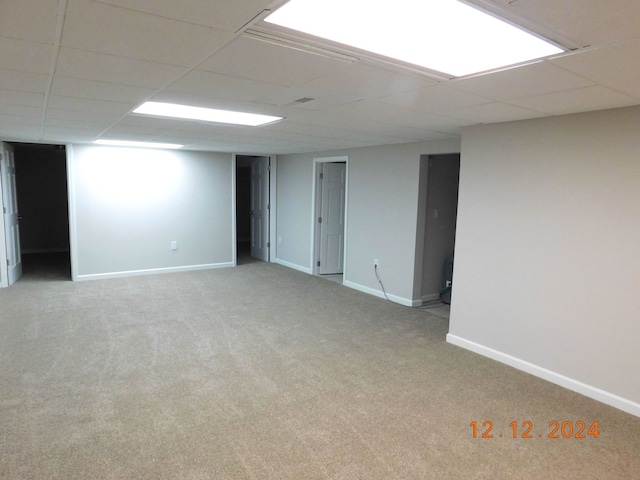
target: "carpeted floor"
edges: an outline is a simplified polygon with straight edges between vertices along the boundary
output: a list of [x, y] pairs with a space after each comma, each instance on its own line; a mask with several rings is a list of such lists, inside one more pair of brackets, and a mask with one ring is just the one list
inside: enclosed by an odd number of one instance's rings
[[[401, 307], [323, 279], [262, 261], [229, 269], [74, 283], [62, 275], [28, 274], [14, 286], [0, 290], [0, 479], [465, 479], [469, 478], [514, 479], [554, 478], [571, 479], [640, 479], [640, 419], [444, 342], [448, 321], [425, 310]], [[599, 437], [549, 439], [551, 421], [598, 423]], [[512, 422], [532, 422], [532, 439], [512, 438]], [[492, 439], [472, 438], [472, 421], [478, 422], [478, 437], [485, 431], [482, 422], [493, 422]]]

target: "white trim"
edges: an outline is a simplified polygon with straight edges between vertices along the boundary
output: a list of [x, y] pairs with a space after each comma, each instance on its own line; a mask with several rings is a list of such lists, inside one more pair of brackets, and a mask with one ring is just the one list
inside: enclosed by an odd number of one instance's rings
[[312, 269], [285, 261], [277, 258], [274, 258], [274, 263], [293, 269], [299, 271], [312, 275], [313, 273]]
[[78, 257], [77, 224], [76, 219], [76, 196], [74, 158], [74, 149], [72, 144], [66, 144], [66, 161], [67, 177], [68, 199], [69, 227], [70, 258], [71, 268], [71, 275], [72, 281], [78, 281], [78, 276], [79, 264]]
[[237, 209], [236, 200], [236, 186], [237, 179], [236, 172], [237, 165], [236, 154], [234, 153], [231, 158], [232, 159], [231, 178], [231, 188], [232, 196], [231, 217], [232, 223], [231, 234], [232, 256], [233, 266], [237, 266], [237, 225], [236, 218], [237, 214], [236, 207]]
[[[344, 281], [343, 285], [356, 290], [384, 299], [386, 298], [383, 292], [379, 290], [369, 287], [365, 286], [349, 281]], [[414, 300], [408, 299], [391, 294], [387, 294], [388, 300], [395, 303], [408, 307], [417, 307], [421, 306], [422, 302], [421, 300]]]
[[[5, 216], [3, 212], [4, 202], [3, 182], [4, 172], [0, 167], [0, 288], [4, 288], [8, 287], [8, 271], [7, 260], [6, 245], [5, 222]], [[4, 141], [0, 145], [0, 166], [2, 162], [2, 158], [6, 155]]]
[[159, 268], [127, 271], [95, 274], [79, 275], [76, 280], [82, 281], [119, 278], [167, 273], [171, 273], [193, 271], [214, 269], [235, 267], [235, 262], [224, 262], [226, 263], [208, 264]]
[[274, 262], [277, 257], [277, 221], [276, 223], [277, 215], [277, 155], [270, 155], [270, 168], [269, 177], [270, 181], [269, 206], [269, 241], [270, 243], [268, 259], [269, 262]]
[[345, 190], [345, 224], [343, 254], [343, 278], [346, 278], [347, 253], [348, 209], [349, 169], [349, 155], [340, 155], [342, 156], [323, 157], [313, 158], [312, 196], [312, 206], [313, 212], [311, 220], [311, 235], [310, 262], [312, 274], [319, 274], [317, 264], [318, 259], [319, 237], [318, 239], [319, 232], [317, 228], [317, 220], [320, 208], [318, 204], [317, 188], [319, 172], [319, 164], [324, 163], [346, 163]]
[[452, 334], [447, 334], [446, 339], [447, 342], [457, 346], [508, 365], [517, 369], [528, 373], [578, 393], [636, 416], [640, 417], [640, 404], [558, 373], [477, 343], [473, 342]]

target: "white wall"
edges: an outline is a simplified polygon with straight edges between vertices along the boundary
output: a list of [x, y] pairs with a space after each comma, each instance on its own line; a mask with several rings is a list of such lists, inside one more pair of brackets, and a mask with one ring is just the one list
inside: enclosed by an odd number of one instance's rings
[[313, 156], [305, 155], [287, 155], [278, 157], [277, 168], [276, 252], [276, 262], [310, 273], [312, 272], [311, 241], [312, 194], [313, 178]]
[[640, 163], [637, 156], [640, 151], [640, 108], [631, 108], [468, 128], [463, 133], [455, 265], [449, 341], [520, 368], [640, 416], [640, 358], [638, 347], [640, 336]]
[[422, 250], [416, 263], [416, 245], [418, 226], [418, 209], [420, 178], [420, 158], [421, 154], [458, 152], [460, 148], [459, 140], [452, 140], [352, 149], [344, 151], [297, 155], [278, 156], [278, 193], [277, 236], [283, 240], [278, 244], [277, 261], [307, 272], [312, 272], [312, 240], [311, 236], [313, 171], [313, 158], [345, 155], [349, 156], [347, 231], [345, 254], [346, 264], [345, 285], [379, 296], [383, 295], [373, 269], [373, 258], [380, 259], [379, 271], [388, 294], [395, 301], [410, 305], [420, 301], [420, 284], [415, 290], [416, 268], [420, 269], [417, 277], [421, 282]]
[[[73, 272], [76, 279], [85, 279], [233, 265], [233, 216], [233, 183], [234, 179], [233, 160], [231, 154], [89, 146], [76, 145], [69, 149], [68, 168], [70, 192], [70, 214]], [[178, 241], [178, 250], [173, 251], [170, 247], [172, 241]]]

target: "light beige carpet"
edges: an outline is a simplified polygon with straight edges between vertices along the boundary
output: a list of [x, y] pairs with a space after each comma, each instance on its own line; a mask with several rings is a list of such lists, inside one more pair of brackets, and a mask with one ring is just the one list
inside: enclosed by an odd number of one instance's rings
[[[640, 419], [446, 343], [447, 320], [423, 310], [399, 306], [319, 278], [271, 264], [251, 263], [239, 268], [76, 283], [44, 275], [27, 276], [11, 288], [0, 290], [0, 478], [5, 479], [519, 479], [640, 479]], [[552, 421], [599, 422], [599, 438], [547, 438]], [[534, 439], [511, 438], [510, 422], [532, 421]], [[471, 422], [493, 421], [493, 439], [472, 438]]]

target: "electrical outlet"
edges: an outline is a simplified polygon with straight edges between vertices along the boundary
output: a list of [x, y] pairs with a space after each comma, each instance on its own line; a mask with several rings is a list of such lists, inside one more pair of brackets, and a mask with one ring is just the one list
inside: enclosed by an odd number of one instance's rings
[[375, 257], [373, 261], [374, 263], [374, 268], [378, 268], [379, 266], [379, 260], [376, 258]]

